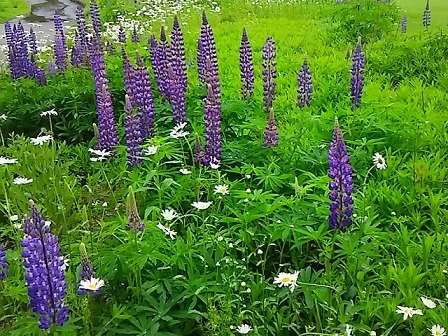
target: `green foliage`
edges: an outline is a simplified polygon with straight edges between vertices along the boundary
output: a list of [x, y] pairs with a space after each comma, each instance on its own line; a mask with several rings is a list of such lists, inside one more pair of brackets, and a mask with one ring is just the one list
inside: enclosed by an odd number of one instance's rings
[[0, 0], [0, 9], [1, 7], [0, 16], [0, 23], [2, 23], [11, 19], [13, 19], [17, 16], [21, 15], [25, 15], [29, 13], [30, 11], [30, 5], [25, 1], [27, 0]]

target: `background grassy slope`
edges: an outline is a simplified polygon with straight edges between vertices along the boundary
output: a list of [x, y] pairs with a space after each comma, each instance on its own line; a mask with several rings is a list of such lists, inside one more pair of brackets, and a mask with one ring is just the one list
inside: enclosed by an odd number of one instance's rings
[[[409, 31], [413, 33], [419, 31], [422, 26], [422, 17], [426, 4], [426, 0], [395, 0], [401, 9], [401, 13], [405, 16], [408, 16], [408, 23]], [[444, 26], [445, 28], [448, 23], [448, 1], [444, 0], [430, 0], [431, 18], [431, 30], [437, 30]]]
[[0, 0], [0, 23], [2, 23], [6, 21], [14, 18], [19, 15], [25, 15], [29, 13], [30, 11], [30, 5], [24, 0]]

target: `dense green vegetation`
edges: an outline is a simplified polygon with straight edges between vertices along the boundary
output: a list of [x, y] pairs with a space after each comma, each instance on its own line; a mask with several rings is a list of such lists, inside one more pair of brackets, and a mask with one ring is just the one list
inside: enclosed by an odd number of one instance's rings
[[0, 23], [2, 23], [10, 19], [12, 19], [19, 15], [25, 15], [29, 13], [30, 11], [30, 5], [25, 1], [27, 0], [0, 0]]
[[[0, 106], [2, 141], [1, 156], [18, 159], [18, 163], [0, 165], [0, 241], [6, 247], [10, 277], [0, 282], [0, 328], [7, 335], [39, 335], [37, 318], [30, 316], [22, 259], [20, 219], [29, 211], [28, 199], [33, 199], [59, 239], [63, 256], [68, 258], [66, 303], [70, 309], [70, 321], [57, 329], [59, 335], [236, 335], [238, 325], [249, 324], [253, 335], [369, 335], [437, 335], [429, 331], [435, 324], [448, 328], [447, 293], [448, 248], [447, 210], [448, 45], [446, 9], [441, 1], [431, 2], [435, 28], [423, 29], [420, 16], [426, 4], [402, 5], [409, 13], [409, 32], [400, 33], [402, 11], [395, 4], [365, 0], [348, 0], [340, 5], [332, 1], [250, 2], [225, 2], [205, 5], [216, 41], [222, 97], [223, 157], [221, 167], [216, 170], [192, 162], [195, 133], [204, 139], [203, 102], [206, 90], [199, 84], [195, 59], [202, 11], [191, 3], [179, 13], [187, 57], [193, 64], [188, 70], [187, 112], [189, 137], [177, 139], [168, 136], [173, 125], [170, 106], [155, 91], [156, 136], [144, 146], [158, 146], [155, 154], [146, 156], [143, 165], [131, 169], [126, 166], [123, 123], [125, 94], [120, 46], [106, 54], [106, 66], [121, 143], [117, 156], [102, 162], [91, 162], [88, 149], [95, 147], [92, 123], [96, 121], [95, 93], [91, 70], [70, 68], [63, 74], [48, 78], [47, 86], [39, 87], [33, 79], [21, 79], [12, 83], [8, 72], [0, 75]], [[354, 171], [354, 224], [345, 232], [328, 229], [328, 152], [336, 116], [339, 121]], [[278, 148], [262, 148], [266, 116], [262, 109], [262, 48], [267, 36], [272, 36], [276, 44], [278, 74], [274, 109], [280, 135]], [[254, 98], [248, 101], [241, 100], [238, 54], [243, 26], [247, 31], [254, 53], [255, 83]], [[104, 291], [94, 299], [77, 295], [81, 242], [85, 243], [98, 277], [105, 281]], [[365, 85], [361, 106], [353, 110], [350, 101], [351, 52], [360, 36], [366, 58]], [[297, 74], [306, 54], [311, 68], [314, 92], [311, 107], [297, 108]], [[135, 192], [137, 206], [147, 228], [136, 235], [126, 230], [126, 201], [130, 188]], [[136, 13], [145, 3], [99, 1], [102, 20], [113, 20], [117, 12]], [[136, 45], [129, 40], [125, 46], [134, 64], [137, 50], [149, 66], [147, 39], [152, 32], [158, 35], [161, 22], [152, 14], [153, 23]], [[299, 271], [296, 290], [278, 287], [273, 280], [281, 273]], [[397, 312], [398, 306], [419, 308], [423, 313], [405, 319]], [[34, 146], [29, 140], [39, 135], [52, 135], [56, 141]], [[376, 152], [384, 157], [388, 167], [381, 171], [371, 161]], [[199, 211], [190, 205], [198, 201], [214, 201], [208, 209]], [[170, 222], [161, 215], [165, 209], [174, 209], [179, 215]], [[177, 232], [173, 240], [156, 226], [160, 223]], [[20, 185], [12, 183], [17, 176], [33, 179], [32, 183]], [[217, 185], [228, 185], [229, 195], [214, 192]], [[42, 117], [40, 113], [54, 108], [59, 115]], [[420, 297], [434, 300], [436, 308], [428, 308]]]

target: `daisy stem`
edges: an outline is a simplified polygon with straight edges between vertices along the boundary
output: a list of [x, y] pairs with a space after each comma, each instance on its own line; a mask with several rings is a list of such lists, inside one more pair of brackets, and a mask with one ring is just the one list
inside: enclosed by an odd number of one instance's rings
[[94, 335], [94, 311], [93, 296], [93, 292], [89, 292], [88, 295], [89, 304], [90, 310], [90, 315], [91, 329], [90, 331], [92, 336]]

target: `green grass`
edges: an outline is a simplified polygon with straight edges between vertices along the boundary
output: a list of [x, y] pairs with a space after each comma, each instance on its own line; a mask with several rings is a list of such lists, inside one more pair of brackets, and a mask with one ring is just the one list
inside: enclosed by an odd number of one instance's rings
[[[410, 32], [416, 32], [422, 28], [422, 17], [426, 4], [426, 0], [397, 0], [397, 4], [401, 7], [401, 11], [404, 16], [408, 16], [408, 26]], [[431, 30], [437, 30], [442, 27], [446, 29], [448, 22], [448, 2], [445, 0], [430, 0], [431, 20]]]
[[29, 13], [30, 11], [30, 5], [24, 0], [0, 0], [0, 23], [2, 23], [6, 21], [14, 18], [19, 15], [25, 15]]

